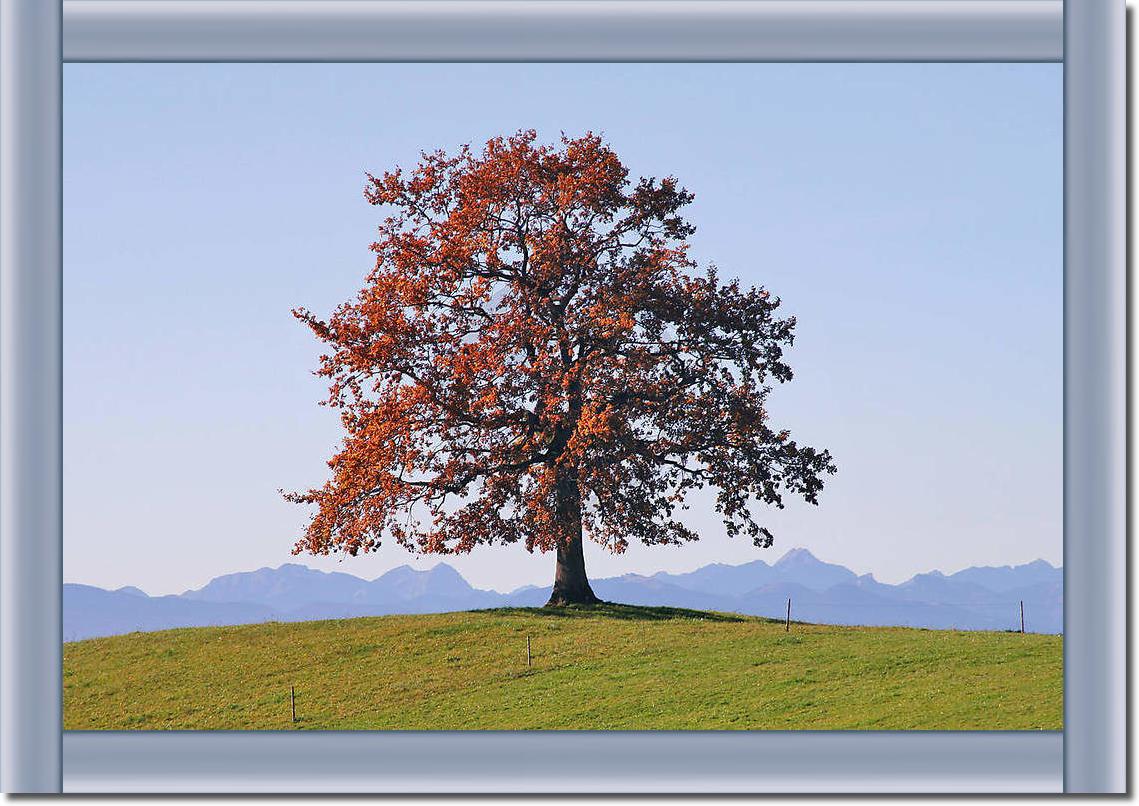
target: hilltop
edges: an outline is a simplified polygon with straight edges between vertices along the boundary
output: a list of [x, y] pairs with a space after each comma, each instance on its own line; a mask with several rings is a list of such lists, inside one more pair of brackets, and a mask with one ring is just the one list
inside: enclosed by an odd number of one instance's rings
[[[793, 624], [789, 634], [780, 622], [760, 618], [678, 609], [604, 605], [590, 608], [493, 610], [314, 622], [183, 629], [89, 640], [64, 646], [64, 728], [75, 729], [1059, 729], [1062, 721], [1062, 638], [1058, 636]], [[290, 721], [290, 688], [296, 686], [297, 723]], [[532, 665], [527, 666], [526, 637], [531, 639]]]

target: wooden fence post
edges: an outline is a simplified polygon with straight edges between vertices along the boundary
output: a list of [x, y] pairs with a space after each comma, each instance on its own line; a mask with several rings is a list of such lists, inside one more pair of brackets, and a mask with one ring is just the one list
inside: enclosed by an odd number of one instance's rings
[[1020, 602], [1020, 629], [1021, 635], [1025, 633], [1024, 603], [1022, 599]]
[[527, 637], [527, 666], [530, 667], [532, 662], [531, 657], [531, 639], [529, 635]]
[[790, 628], [791, 614], [791, 598], [789, 597], [787, 601], [787, 607], [786, 624], [785, 631], [789, 632]]
[[291, 687], [290, 697], [291, 701], [291, 706], [292, 722], [296, 723], [295, 692], [295, 685]]

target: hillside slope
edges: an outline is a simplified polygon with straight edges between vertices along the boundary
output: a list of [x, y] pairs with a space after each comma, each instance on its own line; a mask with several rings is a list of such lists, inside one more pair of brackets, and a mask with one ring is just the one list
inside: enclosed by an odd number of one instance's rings
[[[897, 628], [858, 628], [793, 624], [789, 635], [781, 623], [758, 618], [674, 609], [605, 605], [592, 608], [557, 610], [511, 609], [314, 622], [183, 629], [88, 640], [64, 645], [65, 729], [1060, 729], [1062, 717], [1062, 637], [1011, 633], [931, 631]], [[290, 716], [290, 686], [296, 686], [297, 723]], [[527, 667], [526, 638], [531, 638], [533, 666]]]

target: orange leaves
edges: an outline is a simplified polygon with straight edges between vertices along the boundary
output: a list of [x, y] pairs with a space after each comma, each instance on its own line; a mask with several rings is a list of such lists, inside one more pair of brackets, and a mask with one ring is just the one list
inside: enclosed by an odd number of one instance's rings
[[829, 454], [799, 445], [767, 425], [764, 404], [770, 382], [791, 379], [782, 353], [793, 337], [794, 320], [776, 318], [779, 301], [764, 290], [720, 283], [714, 270], [699, 275], [689, 257], [686, 239], [695, 231], [680, 214], [693, 197], [672, 177], [631, 182], [617, 155], [597, 136], [563, 137], [558, 145], [539, 144], [533, 130], [489, 140], [481, 150], [425, 153], [417, 167], [367, 176], [366, 199], [389, 209], [373, 246], [375, 264], [358, 296], [322, 321], [304, 309], [293, 311], [329, 349], [317, 372], [330, 380], [328, 404], [341, 409], [346, 434], [325, 486], [289, 498], [317, 508], [297, 552], [370, 552], [389, 538], [412, 550], [439, 553], [471, 551], [478, 544], [522, 542], [528, 550], [552, 550], [581, 532], [619, 553], [634, 539], [647, 543], [680, 543], [697, 537], [676, 518], [689, 490], [712, 485], [729, 531], [765, 539], [749, 508], [756, 500], [779, 506], [787, 490], [813, 501], [833, 466]]

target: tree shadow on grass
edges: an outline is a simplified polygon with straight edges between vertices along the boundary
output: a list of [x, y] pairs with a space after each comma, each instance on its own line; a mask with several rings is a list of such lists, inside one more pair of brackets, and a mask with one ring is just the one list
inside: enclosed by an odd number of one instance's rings
[[504, 615], [523, 615], [556, 618], [609, 618], [625, 620], [654, 621], [675, 620], [683, 619], [722, 622], [738, 622], [758, 620], [754, 617], [746, 617], [735, 614], [660, 606], [640, 606], [611, 603], [602, 603], [594, 605], [571, 605], [559, 607], [542, 607], [536, 608], [510, 607], [476, 611]]

